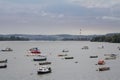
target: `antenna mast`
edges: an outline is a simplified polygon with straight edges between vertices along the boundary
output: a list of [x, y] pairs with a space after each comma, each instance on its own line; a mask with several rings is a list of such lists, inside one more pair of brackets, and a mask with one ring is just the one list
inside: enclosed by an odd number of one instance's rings
[[80, 36], [82, 32], [82, 31], [80, 28]]
[[80, 28], [80, 34], [79, 32], [80, 36], [79, 38], [81, 41], [81, 36], [82, 30]]

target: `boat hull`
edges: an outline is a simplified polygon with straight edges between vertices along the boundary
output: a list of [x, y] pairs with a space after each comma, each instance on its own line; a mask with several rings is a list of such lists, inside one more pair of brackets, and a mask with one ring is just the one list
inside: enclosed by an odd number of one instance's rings
[[103, 67], [98, 69], [100, 70], [98, 71], [105, 71], [110, 70], [110, 67]]
[[37, 74], [44, 74], [51, 73], [52, 72], [51, 68], [47, 68], [49, 69], [47, 71], [43, 71], [41, 70], [37, 71]]
[[98, 58], [98, 56], [90, 56], [90, 58]]
[[3, 60], [1, 60], [0, 63], [7, 63], [7, 59]]
[[7, 65], [2, 65], [1, 64], [0, 69], [5, 68], [7, 68]]
[[38, 71], [37, 70], [37, 74], [44, 74], [51, 73], [51, 71], [44, 72]]
[[46, 61], [47, 59], [48, 58], [39, 59], [35, 59], [34, 57], [33, 61]]
[[39, 65], [48, 65], [52, 63], [50, 62], [41, 62], [43, 63], [39, 63]]
[[74, 59], [74, 57], [65, 57], [65, 59]]

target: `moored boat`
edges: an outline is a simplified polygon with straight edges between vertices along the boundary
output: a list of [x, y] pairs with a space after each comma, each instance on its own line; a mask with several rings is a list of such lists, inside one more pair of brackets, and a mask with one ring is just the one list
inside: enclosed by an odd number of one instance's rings
[[90, 56], [90, 58], [98, 58], [98, 56]]
[[106, 56], [105, 60], [112, 60], [116, 59], [118, 54], [104, 54], [104, 56]]
[[82, 49], [89, 49], [89, 47], [87, 46], [83, 46]]
[[4, 52], [14, 51], [10, 48], [6, 48], [4, 49], [0, 50]]
[[67, 54], [58, 54], [59, 57], [67, 56]]
[[105, 61], [103, 60], [99, 60], [98, 63], [98, 65], [104, 65], [105, 63]]
[[45, 66], [41, 66], [37, 72], [38, 75], [41, 74], [51, 73], [52, 69], [51, 71], [51, 67]]
[[37, 58], [34, 58], [33, 61], [46, 61], [48, 59], [45, 57], [41, 57]]
[[106, 57], [105, 60], [115, 60], [117, 58], [115, 57]]
[[104, 56], [115, 57], [118, 55], [116, 54], [104, 54]]
[[66, 49], [62, 50], [62, 52], [69, 52], [69, 50], [64, 50]]
[[0, 65], [0, 69], [3, 68], [7, 68], [7, 65], [5, 63], [4, 65]]
[[74, 59], [74, 57], [65, 57], [65, 59]]
[[7, 59], [3, 60], [0, 60], [0, 63], [7, 63]]
[[50, 62], [43, 62], [39, 63], [39, 65], [48, 65], [52, 63]]
[[99, 68], [99, 71], [105, 71], [110, 70], [110, 67], [103, 67]]
[[41, 53], [38, 48], [32, 48], [28, 50], [30, 51], [30, 52], [34, 54], [40, 54]]

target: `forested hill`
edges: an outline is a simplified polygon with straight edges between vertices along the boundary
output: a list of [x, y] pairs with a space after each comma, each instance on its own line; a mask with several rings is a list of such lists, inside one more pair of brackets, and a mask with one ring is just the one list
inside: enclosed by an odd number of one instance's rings
[[46, 41], [44, 40], [51, 41], [89, 41], [96, 42], [94, 41], [99, 42], [109, 42], [116, 43], [120, 43], [120, 33], [110, 33], [112, 34], [100, 35], [72, 35], [66, 34], [52, 35], [35, 35], [21, 34], [12, 34], [4, 35], [0, 35], [0, 41], [22, 41], [35, 40], [39, 40], [37, 41], [42, 40]]
[[0, 41], [28, 41], [30, 39], [26, 38], [17, 36], [10, 35], [12, 36], [0, 36]]
[[36, 35], [22, 34], [11, 34], [7, 35], [0, 35], [0, 41], [13, 41], [18, 40], [16, 41], [21, 40], [19, 41], [26, 40], [42, 40], [55, 41], [90, 41], [94, 35], [72, 35], [66, 34], [52, 35]]
[[115, 33], [111, 34], [105, 34], [107, 35], [93, 37], [91, 40], [93, 42], [107, 42], [116, 43], [120, 43], [120, 33]]

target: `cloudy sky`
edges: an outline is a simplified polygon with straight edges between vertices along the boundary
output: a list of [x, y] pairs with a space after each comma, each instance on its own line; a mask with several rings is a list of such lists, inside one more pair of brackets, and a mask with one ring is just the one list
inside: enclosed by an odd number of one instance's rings
[[77, 34], [79, 35], [81, 28], [81, 32], [83, 35], [96, 34], [104, 34], [109, 33], [120, 32], [120, 0], [0, 0], [0, 34]]

